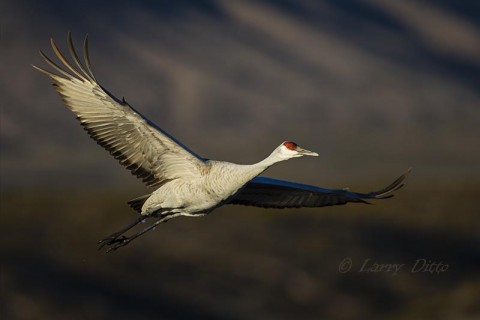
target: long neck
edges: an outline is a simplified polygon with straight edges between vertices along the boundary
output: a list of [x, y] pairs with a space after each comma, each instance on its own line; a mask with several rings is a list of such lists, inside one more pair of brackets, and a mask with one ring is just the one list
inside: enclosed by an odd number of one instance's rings
[[[278, 153], [274, 152], [263, 160], [257, 163], [249, 165], [243, 165], [224, 162], [218, 162], [218, 165], [214, 166], [214, 171], [208, 177], [210, 187], [218, 194], [220, 195], [224, 194], [226, 197], [230, 196], [239, 190], [246, 183], [260, 174], [272, 165], [279, 161], [286, 160], [278, 156]], [[227, 181], [224, 177], [228, 177]]]
[[274, 164], [281, 161], [286, 160], [286, 159], [279, 157], [277, 150], [274, 150], [268, 157], [263, 160], [253, 164], [245, 165], [237, 164], [233, 164], [221, 167], [228, 171], [229, 173], [225, 173], [223, 174], [228, 175], [237, 176], [234, 180], [241, 184], [245, 183], [254, 178], [260, 174]]
[[263, 171], [264, 170], [276, 163], [282, 161], [287, 160], [283, 158], [279, 158], [277, 150], [274, 150], [268, 157], [261, 161], [253, 165], [260, 167], [264, 167]]
[[252, 172], [253, 175], [255, 176], [260, 174], [274, 164], [278, 162], [286, 160], [287, 159], [279, 158], [277, 150], [274, 150], [268, 157], [261, 161], [257, 163], [248, 166]]

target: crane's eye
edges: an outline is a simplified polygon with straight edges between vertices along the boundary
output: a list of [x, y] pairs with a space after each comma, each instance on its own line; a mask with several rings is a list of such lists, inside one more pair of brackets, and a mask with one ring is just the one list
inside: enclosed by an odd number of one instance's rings
[[292, 150], [296, 150], [297, 148], [297, 144], [293, 142], [289, 141], [285, 141], [283, 144], [287, 149]]

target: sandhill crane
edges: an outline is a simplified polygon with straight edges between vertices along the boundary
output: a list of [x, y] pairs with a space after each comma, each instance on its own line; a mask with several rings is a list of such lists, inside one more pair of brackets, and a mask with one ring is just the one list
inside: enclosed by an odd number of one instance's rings
[[[88, 35], [84, 41], [83, 64], [79, 59], [69, 32], [67, 40], [70, 55], [75, 65], [67, 60], [51, 38], [51, 44], [53, 51], [63, 65], [59, 66], [40, 51], [41, 56], [58, 74], [46, 70], [36, 66], [32, 66], [47, 75], [53, 80], [53, 85], [67, 106], [77, 117], [84, 128], [92, 138], [149, 187], [157, 188], [151, 193], [129, 201], [129, 205], [139, 213], [139, 217], [131, 224], [99, 242], [99, 247], [108, 246], [107, 252], [118, 249], [162, 223], [179, 216], [197, 217], [205, 215], [223, 204], [236, 204], [269, 208], [319, 207], [344, 204], [348, 202], [368, 203], [367, 199], [384, 199], [392, 197], [392, 193], [402, 187], [408, 171], [384, 189], [375, 192], [365, 193], [352, 192], [347, 189], [328, 189], [258, 176], [275, 163], [302, 156], [319, 156], [314, 152], [300, 148], [296, 143], [289, 141], [282, 142], [270, 155], [260, 162], [248, 166], [221, 161], [207, 160], [197, 155], [150, 121], [123, 99], [119, 100], [102, 87], [96, 79], [91, 68], [88, 50]], [[128, 237], [123, 234], [147, 218], [157, 219], [139, 232]]]

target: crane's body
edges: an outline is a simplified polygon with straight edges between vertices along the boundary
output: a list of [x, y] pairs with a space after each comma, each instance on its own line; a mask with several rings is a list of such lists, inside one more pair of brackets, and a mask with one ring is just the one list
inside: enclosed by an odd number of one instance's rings
[[255, 165], [239, 165], [227, 162], [210, 160], [205, 163], [203, 174], [199, 177], [192, 179], [178, 179], [172, 180], [166, 183], [153, 192], [150, 197], [146, 200], [141, 210], [142, 215], [150, 215], [155, 212], [172, 211], [176, 213], [184, 213], [190, 215], [206, 214], [212, 210], [232, 196], [249, 181], [259, 174], [263, 170]]
[[[149, 121], [124, 100], [117, 99], [101, 86], [96, 79], [91, 69], [88, 53], [88, 41], [85, 37], [84, 56], [84, 65], [78, 58], [70, 34], [67, 40], [71, 57], [76, 67], [71, 64], [62, 54], [52, 39], [52, 47], [56, 55], [63, 64], [63, 69], [41, 52], [44, 60], [60, 74], [56, 74], [35, 66], [35, 68], [49, 76], [66, 104], [77, 117], [86, 131], [95, 140], [148, 186], [155, 188], [154, 192], [129, 201], [130, 206], [141, 214], [134, 223], [108, 237], [100, 242], [100, 247], [106, 245], [110, 246], [108, 251], [115, 250], [152, 229], [159, 224], [179, 216], [201, 216], [224, 204], [237, 204], [271, 208], [316, 207], [344, 204], [348, 202], [360, 202], [367, 203], [366, 199], [385, 199], [393, 196], [393, 192], [404, 186], [403, 182], [408, 172], [380, 191], [365, 193], [350, 192], [346, 189], [328, 189], [258, 176], [264, 171], [277, 162], [303, 156], [318, 156], [317, 153], [302, 148], [290, 141], [283, 141], [266, 159], [251, 165], [242, 165], [222, 161], [208, 160], [198, 156], [170, 135]], [[124, 233], [138, 224], [146, 218], [155, 218], [156, 221], [141, 231], [129, 237], [124, 237]]]

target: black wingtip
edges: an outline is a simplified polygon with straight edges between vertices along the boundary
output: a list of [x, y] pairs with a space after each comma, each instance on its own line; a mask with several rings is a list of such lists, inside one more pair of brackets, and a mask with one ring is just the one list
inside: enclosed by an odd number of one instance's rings
[[400, 189], [405, 186], [406, 183], [404, 181], [409, 174], [410, 174], [412, 170], [411, 166], [409, 169], [389, 185], [383, 189], [375, 192], [373, 192], [370, 194], [372, 198], [379, 199], [385, 199], [393, 197], [392, 193]]

